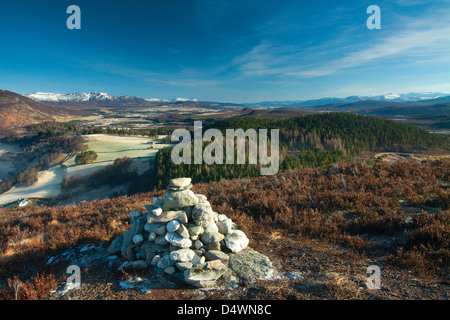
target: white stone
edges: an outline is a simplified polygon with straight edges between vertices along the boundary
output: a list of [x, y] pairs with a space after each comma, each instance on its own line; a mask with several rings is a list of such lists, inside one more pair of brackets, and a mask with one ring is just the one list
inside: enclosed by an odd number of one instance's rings
[[229, 219], [228, 218], [225, 214], [218, 214], [218, 220], [219, 222], [225, 220]]
[[169, 222], [168, 222], [166, 226], [167, 231], [170, 232], [174, 232], [179, 229], [180, 226], [180, 222], [177, 220], [173, 220]]
[[163, 211], [161, 207], [157, 207], [159, 208], [154, 209], [151, 211], [153, 215], [158, 216], [160, 216], [161, 215]]
[[214, 221], [212, 221], [204, 227], [204, 233], [208, 233], [206, 232], [213, 233], [217, 233], [219, 232], [219, 228], [218, 227]]
[[225, 235], [231, 232], [232, 230], [232, 221], [231, 219], [228, 219], [220, 221], [217, 224], [218, 229], [220, 233]]
[[170, 258], [175, 261], [178, 262], [187, 262], [192, 261], [195, 255], [195, 253], [193, 250], [186, 248], [185, 249], [175, 250], [177, 251], [172, 251], [170, 254]]
[[165, 237], [166, 241], [167, 241], [174, 246], [180, 247], [183, 248], [188, 248], [192, 246], [192, 241], [188, 238], [184, 238], [180, 235], [178, 233], [172, 232], [168, 232]]
[[207, 197], [205, 195], [197, 194], [196, 195], [199, 200], [199, 203], [203, 203], [207, 202]]
[[192, 217], [197, 225], [204, 227], [206, 227], [212, 221], [213, 221], [215, 213], [213, 211], [210, 205], [205, 203], [200, 203], [196, 205], [192, 211]]
[[190, 185], [192, 180], [191, 178], [178, 178], [170, 180], [169, 186], [173, 187], [182, 188], [186, 187]]
[[186, 207], [193, 206], [198, 204], [198, 199], [195, 195], [191, 190], [187, 189], [182, 191], [166, 191], [164, 194], [164, 199], [163, 210], [167, 211], [172, 209], [177, 210], [181, 208]]
[[226, 247], [230, 249], [233, 253], [237, 253], [241, 251], [247, 247], [249, 243], [249, 240], [243, 231], [239, 230], [232, 230], [230, 233], [225, 236], [225, 243]]

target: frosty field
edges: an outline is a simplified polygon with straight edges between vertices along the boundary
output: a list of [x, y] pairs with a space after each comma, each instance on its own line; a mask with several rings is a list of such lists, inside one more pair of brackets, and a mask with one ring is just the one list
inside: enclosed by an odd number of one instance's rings
[[[103, 134], [86, 135], [88, 150], [94, 150], [98, 155], [98, 159], [93, 163], [98, 163], [108, 161], [114, 161], [115, 159], [127, 156], [131, 158], [147, 157], [154, 158], [159, 149], [169, 146], [168, 144], [156, 144], [160, 140], [156, 140], [144, 137], [124, 136], [116, 136]], [[67, 160], [64, 164], [69, 167], [75, 166], [75, 155]], [[149, 144], [152, 142], [156, 143], [153, 145]]]
[[[157, 144], [158, 140], [143, 137], [121, 136], [117, 136], [102, 134], [87, 135], [86, 137], [89, 150], [94, 150], [98, 155], [98, 159], [93, 163], [81, 165], [76, 165], [74, 161], [76, 155], [74, 155], [65, 162], [66, 168], [62, 168], [58, 165], [39, 172], [37, 181], [32, 186], [20, 185], [16, 185], [10, 190], [0, 195], [0, 205], [4, 205], [18, 200], [24, 198], [40, 198], [49, 199], [57, 196], [60, 192], [61, 186], [64, 176], [68, 177], [79, 174], [84, 175], [88, 175], [113, 163], [115, 159], [127, 156], [133, 159], [133, 163], [141, 174], [148, 170], [150, 160], [155, 157], [158, 150], [170, 145], [164, 144]], [[12, 148], [0, 148], [0, 156], [7, 153]], [[4, 162], [1, 167], [7, 171], [6, 162]], [[20, 152], [19, 148], [12, 151]], [[150, 142], [156, 142], [152, 146]]]

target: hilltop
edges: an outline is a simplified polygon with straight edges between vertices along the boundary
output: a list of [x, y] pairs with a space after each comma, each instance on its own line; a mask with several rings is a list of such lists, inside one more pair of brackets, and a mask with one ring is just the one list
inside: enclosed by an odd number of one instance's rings
[[[349, 163], [318, 169], [300, 169], [282, 172], [273, 176], [197, 184], [192, 187], [193, 192], [203, 194], [208, 198], [213, 210], [226, 215], [249, 237], [251, 247], [270, 258], [275, 268], [285, 276], [277, 279], [259, 280], [253, 284], [238, 282], [233, 290], [217, 288], [200, 292], [168, 275], [163, 275], [149, 269], [135, 273], [116, 272], [121, 260], [105, 254], [113, 239], [130, 229], [130, 212], [137, 210], [143, 212], [153, 197], [162, 197], [162, 191], [82, 203], [76, 206], [52, 207], [27, 207], [0, 211], [0, 251], [0, 297], [10, 298], [13, 293], [5, 280], [17, 274], [24, 285], [19, 293], [19, 298], [80, 299], [229, 299], [237, 300], [254, 299], [447, 299], [449, 255], [449, 172], [450, 164], [448, 160], [375, 164], [371, 166]], [[73, 290], [61, 296], [54, 292], [58, 282], [64, 284], [67, 265], [78, 264], [82, 271], [82, 290]], [[382, 290], [368, 290], [366, 286], [367, 268], [371, 265], [381, 266]], [[151, 284], [150, 290], [139, 290], [146, 282]]]

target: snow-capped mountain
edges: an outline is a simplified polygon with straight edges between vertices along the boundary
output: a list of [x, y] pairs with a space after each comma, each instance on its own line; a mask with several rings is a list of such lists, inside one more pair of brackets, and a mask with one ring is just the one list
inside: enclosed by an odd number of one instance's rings
[[66, 94], [52, 93], [39, 92], [35, 93], [26, 95], [28, 97], [36, 101], [43, 102], [78, 102], [95, 101], [99, 101], [116, 100], [117, 97], [110, 95], [106, 93], [97, 92], [87, 93], [72, 93]]
[[376, 96], [359, 96], [361, 101], [368, 100], [379, 101], [402, 102], [414, 102], [440, 98], [449, 95], [449, 93], [425, 92], [418, 93], [411, 93], [401, 94], [403, 93], [396, 94], [390, 93], [382, 95]]
[[442, 97], [450, 96], [450, 93], [426, 92], [422, 92], [420, 93], [408, 93], [404, 94], [400, 93], [399, 94], [389, 93], [381, 95], [371, 96], [350, 96], [343, 98], [330, 97], [317, 99], [307, 100], [283, 101], [266, 101], [254, 103], [246, 103], [245, 105], [256, 107], [268, 107], [291, 106], [320, 106], [332, 104], [344, 104], [365, 101], [375, 101], [398, 102], [415, 102], [441, 98]]
[[181, 98], [177, 98], [170, 100], [173, 102], [195, 102], [199, 101], [197, 99]]
[[116, 96], [101, 92], [81, 93], [74, 93], [62, 94], [58, 93], [36, 92], [37, 93], [27, 94], [26, 96], [36, 101], [46, 103], [99, 103], [97, 102], [120, 104], [137, 103], [141, 105], [146, 102], [153, 103], [197, 102], [197, 99], [180, 98], [168, 99], [149, 98], [145, 99], [131, 96]]

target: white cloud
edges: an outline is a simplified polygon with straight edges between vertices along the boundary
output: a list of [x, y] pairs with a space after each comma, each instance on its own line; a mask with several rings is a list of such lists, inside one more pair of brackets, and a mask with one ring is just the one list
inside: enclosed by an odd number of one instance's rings
[[448, 61], [450, 50], [450, 26], [448, 22], [449, 10], [441, 10], [438, 15], [423, 19], [403, 18], [401, 22], [402, 30], [394, 31], [387, 37], [369, 45], [366, 49], [359, 50], [342, 55], [338, 58], [319, 61], [314, 63], [308, 63], [306, 59], [313, 57], [326, 56], [326, 51], [332, 52], [333, 47], [330, 43], [327, 49], [320, 48], [308, 48], [307, 53], [294, 50], [285, 46], [276, 46], [263, 41], [246, 54], [235, 58], [233, 62], [245, 75], [256, 76], [273, 75], [306, 78], [313, 78], [333, 74], [341, 70], [365, 65], [373, 62], [382, 63], [383, 61], [395, 59], [400, 63], [406, 60], [434, 64], [440, 61]]

